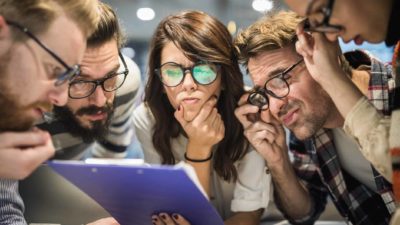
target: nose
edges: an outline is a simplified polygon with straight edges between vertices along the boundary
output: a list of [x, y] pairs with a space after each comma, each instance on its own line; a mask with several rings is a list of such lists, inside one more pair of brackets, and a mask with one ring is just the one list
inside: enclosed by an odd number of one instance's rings
[[94, 92], [88, 97], [91, 104], [95, 105], [96, 106], [101, 107], [105, 105], [107, 100], [105, 93], [100, 85], [98, 86], [97, 86]]
[[269, 108], [271, 113], [277, 118], [278, 118], [279, 113], [282, 109], [287, 103], [287, 97], [280, 99], [269, 96]]
[[52, 83], [51, 82], [52, 89], [49, 94], [49, 96], [48, 96], [51, 103], [52, 104], [58, 106], [63, 106], [67, 103], [68, 99], [68, 83], [58, 86], [56, 86]]
[[197, 89], [197, 83], [195, 82], [193, 77], [192, 76], [191, 72], [187, 70], [186, 72], [185, 70], [184, 78], [182, 86], [186, 91], [195, 90]]

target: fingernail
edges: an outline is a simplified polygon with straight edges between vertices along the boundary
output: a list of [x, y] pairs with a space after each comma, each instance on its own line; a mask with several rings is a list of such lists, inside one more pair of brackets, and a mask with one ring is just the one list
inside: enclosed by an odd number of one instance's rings
[[155, 215], [153, 215], [152, 218], [152, 220], [157, 222], [158, 220], [157, 216]]
[[161, 214], [162, 219], [166, 220], [164, 219], [166, 219], [166, 215], [165, 214]]
[[172, 215], [175, 220], [177, 220], [179, 218], [178, 214], [174, 214]]

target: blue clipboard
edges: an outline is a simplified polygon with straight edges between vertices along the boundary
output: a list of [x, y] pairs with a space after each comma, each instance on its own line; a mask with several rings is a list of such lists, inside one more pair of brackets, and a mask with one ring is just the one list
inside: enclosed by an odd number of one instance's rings
[[183, 168], [178, 168], [171, 166], [157, 166], [155, 167], [131, 165], [103, 165], [87, 164], [83, 162], [75, 161], [49, 161], [49, 166], [76, 186], [96, 201], [118, 221], [122, 225], [152, 225], [151, 216], [160, 212], [173, 213], [178, 213], [185, 217], [192, 225], [224, 225], [223, 221], [215, 209], [187, 175]]

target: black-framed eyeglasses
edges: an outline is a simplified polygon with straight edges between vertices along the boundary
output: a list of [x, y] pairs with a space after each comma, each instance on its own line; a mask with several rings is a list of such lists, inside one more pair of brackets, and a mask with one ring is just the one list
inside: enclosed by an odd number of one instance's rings
[[273, 76], [265, 82], [264, 87], [257, 87], [253, 90], [249, 92], [249, 95], [247, 101], [248, 103], [259, 107], [260, 111], [269, 109], [269, 99], [268, 95], [278, 99], [282, 99], [288, 95], [290, 91], [290, 86], [287, 80], [288, 80], [290, 76], [289, 73], [298, 65], [303, 62], [303, 58], [282, 72], [278, 74]]
[[66, 82], [71, 80], [76, 76], [80, 74], [80, 67], [78, 64], [74, 65], [71, 67], [66, 64], [56, 53], [51, 50], [38, 39], [33, 33], [29, 31], [29, 29], [21, 25], [16, 22], [8, 20], [5, 20], [7, 24], [16, 28], [19, 30], [24, 33], [33, 40], [49, 54], [67, 70], [57, 76], [55, 84], [56, 86], [60, 86]]
[[[329, 23], [332, 13], [334, 2], [336, 0], [328, 0], [328, 4], [320, 10], [323, 15], [323, 19], [321, 22], [317, 23], [311, 23], [310, 20], [306, 20], [304, 24], [304, 29], [306, 32], [310, 32], [331, 33], [335, 33], [339, 32], [344, 28], [341, 26], [337, 25], [333, 25]], [[310, 0], [307, 8], [306, 15], [307, 16], [309, 16], [313, 7], [315, 0]]]
[[105, 78], [97, 80], [87, 81], [89, 80], [81, 80], [77, 79], [71, 81], [69, 85], [68, 92], [69, 98], [76, 99], [80, 99], [88, 97], [93, 94], [98, 86], [102, 87], [103, 91], [108, 92], [112, 92], [120, 88], [123, 84], [129, 72], [124, 58], [121, 53], [118, 53], [124, 68], [124, 70], [120, 72], [115, 72], [108, 74]]
[[182, 65], [173, 62], [169, 62], [165, 63], [155, 70], [155, 72], [159, 77], [161, 81], [164, 85], [169, 87], [173, 87], [177, 86], [182, 83], [187, 73], [190, 72], [195, 82], [201, 85], [208, 85], [214, 82], [218, 75], [218, 70], [220, 69], [220, 65], [208, 62], [202, 62], [202, 61], [194, 64], [193, 66], [184, 68]]

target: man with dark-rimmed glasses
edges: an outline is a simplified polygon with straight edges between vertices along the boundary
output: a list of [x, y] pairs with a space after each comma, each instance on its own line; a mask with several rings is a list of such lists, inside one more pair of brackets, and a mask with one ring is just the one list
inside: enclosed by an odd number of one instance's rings
[[[127, 154], [127, 148], [133, 139], [133, 129], [131, 118], [140, 84], [140, 72], [136, 64], [129, 58], [121, 54], [120, 50], [124, 42], [124, 38], [118, 23], [118, 20], [112, 8], [104, 3], [98, 1], [96, 10], [100, 15], [100, 19], [96, 24], [95, 30], [86, 42], [86, 49], [83, 53], [79, 73], [67, 79], [64, 89], [68, 97], [64, 106], [54, 106], [54, 110], [45, 114], [44, 122], [36, 126], [50, 133], [56, 151], [54, 159], [73, 159], [78, 160], [90, 153], [96, 157], [117, 158], [124, 158]], [[36, 179], [41, 179], [41, 174], [51, 174], [48, 167], [44, 165], [39, 167], [35, 173], [20, 183], [20, 189], [23, 200], [26, 200], [26, 208], [36, 212], [46, 212], [49, 217], [41, 217], [39, 221], [35, 221], [35, 213], [29, 222], [54, 222], [52, 216], [63, 211], [64, 204], [56, 204], [51, 207], [41, 202], [52, 202], [54, 196], [62, 198], [68, 194], [54, 188], [50, 177], [49, 182], [45, 179], [41, 180], [42, 187], [31, 187], [30, 184], [35, 183]], [[23, 220], [23, 207], [18, 199], [19, 193], [14, 189], [0, 199], [4, 205], [15, 205], [14, 210], [8, 214], [9, 220], [18, 221]], [[113, 218], [98, 221], [99, 224], [118, 224]], [[77, 205], [76, 210], [83, 213], [89, 210]], [[61, 221], [55, 221], [61, 223], [68, 219], [61, 218], [71, 212], [67, 212], [59, 217]], [[0, 192], [7, 188], [6, 184], [0, 182]], [[94, 218], [100, 215], [93, 215]], [[48, 195], [50, 191], [53, 195]]]
[[[31, 129], [36, 121], [42, 118], [44, 112], [51, 111], [53, 105], [63, 106], [66, 102], [68, 81], [79, 73], [79, 64], [86, 46], [86, 40], [93, 30], [98, 18], [95, 8], [97, 1], [89, 0], [78, 2], [67, 0], [55, 0], [45, 1], [41, 0], [23, 1], [0, 0], [0, 74], [0, 144], [0, 178], [22, 179], [28, 175], [41, 163], [55, 153], [48, 133], [35, 128]], [[68, 33], [59, 32], [60, 27], [68, 29]]]
[[[353, 224], [387, 224], [395, 207], [390, 183], [381, 175], [361, 153], [355, 139], [343, 133], [343, 118], [328, 94], [318, 83], [312, 75], [315, 71], [308, 69], [308, 59], [297, 53], [296, 44], [297, 39], [296, 30], [299, 23], [303, 23], [305, 19], [292, 12], [278, 12], [268, 15], [237, 35], [235, 44], [242, 62], [246, 66], [256, 88], [243, 96], [235, 113], [244, 127], [244, 134], [252, 145], [265, 159], [273, 179], [275, 201], [278, 207], [291, 224], [314, 224], [324, 210], [329, 195], [344, 220]], [[335, 58], [340, 61], [339, 69], [343, 70], [345, 79], [368, 75], [367, 71], [352, 70], [342, 56]], [[387, 76], [388, 72], [382, 63], [371, 59], [371, 68], [374, 68], [373, 74], [377, 76]], [[377, 91], [388, 83], [377, 78], [366, 85], [366, 89]], [[290, 130], [291, 140], [287, 147], [283, 125]], [[317, 46], [327, 51], [340, 52], [337, 43], [326, 50], [324, 46]], [[387, 99], [374, 99], [373, 103], [387, 107]], [[293, 161], [289, 160], [288, 149], [293, 155]], [[321, 26], [311, 23], [315, 27]], [[383, 71], [377, 71], [380, 67]]]

